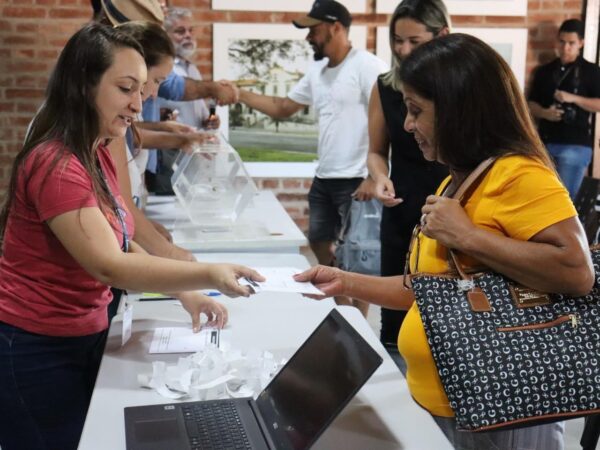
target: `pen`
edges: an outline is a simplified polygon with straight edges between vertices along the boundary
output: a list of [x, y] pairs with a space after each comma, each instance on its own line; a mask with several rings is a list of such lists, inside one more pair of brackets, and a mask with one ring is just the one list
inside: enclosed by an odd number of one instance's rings
[[139, 299], [140, 302], [145, 301], [153, 301], [172, 300], [176, 300], [176, 299], [172, 297], [162, 296], [154, 296], [152, 297], [143, 297]]

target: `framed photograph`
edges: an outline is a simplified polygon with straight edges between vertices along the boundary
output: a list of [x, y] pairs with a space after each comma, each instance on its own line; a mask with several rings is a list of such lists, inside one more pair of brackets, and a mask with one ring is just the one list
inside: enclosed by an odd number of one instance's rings
[[[480, 39], [488, 44], [493, 48], [507, 61], [516, 77], [522, 90], [524, 90], [526, 66], [527, 38], [528, 33], [526, 28], [453, 28], [451, 32], [470, 34]], [[391, 62], [391, 51], [389, 41], [389, 27], [377, 27], [377, 35], [376, 54], [382, 59], [387, 62]]]
[[[303, 12], [307, 13], [310, 10], [314, 0], [263, 0], [259, 1], [247, 0], [212, 0], [212, 10], [231, 10], [254, 11], [272, 11], [295, 12]], [[361, 13], [366, 13], [366, 0], [342, 0], [342, 2], [350, 12]]]
[[[313, 50], [305, 39], [308, 30], [297, 29], [292, 24], [261, 24], [219, 23], [213, 25], [213, 80], [233, 80], [240, 88], [264, 95], [285, 97], [301, 78], [313, 60]], [[258, 152], [261, 157], [268, 158], [268, 153], [273, 155], [272, 161], [312, 161], [316, 159], [318, 131], [317, 118], [312, 107], [307, 106], [288, 119], [277, 120], [238, 102], [238, 104], [217, 108], [221, 121], [221, 131], [241, 154]], [[367, 30], [365, 26], [353, 26], [350, 30], [350, 39], [354, 48], [365, 49]]]
[[[498, 16], [526, 16], [527, 12], [527, 0], [446, 0], [445, 3], [451, 15], [475, 15]], [[377, 0], [376, 12], [383, 14], [392, 14], [400, 0]]]

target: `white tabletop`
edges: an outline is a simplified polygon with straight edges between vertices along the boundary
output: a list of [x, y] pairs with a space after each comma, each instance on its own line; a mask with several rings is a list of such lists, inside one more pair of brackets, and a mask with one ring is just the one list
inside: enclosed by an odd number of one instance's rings
[[[404, 378], [358, 310], [351, 307], [337, 307], [340, 311], [383, 358], [384, 362], [352, 401], [315, 444], [314, 449], [433, 449], [440, 450], [452, 448], [429, 414], [415, 403], [410, 395]], [[188, 314], [173, 301], [154, 302], [134, 302], [133, 336], [124, 347], [120, 346], [120, 315], [114, 319], [81, 439], [79, 449], [86, 450], [125, 449], [125, 441], [123, 407], [129, 406], [173, 402], [152, 391], [138, 387], [137, 374], [152, 372], [151, 362], [159, 360], [173, 365], [181, 355], [149, 355], [148, 350], [155, 327], [178, 326], [190, 322]], [[327, 300], [319, 302], [303, 298], [296, 294], [260, 293], [248, 299], [232, 299], [222, 296], [217, 298], [228, 307], [230, 320], [227, 327], [231, 332], [231, 345], [240, 350], [269, 350], [278, 358], [289, 358], [333, 307], [333, 301]], [[233, 256], [240, 263], [252, 266], [261, 266], [269, 256], [273, 264], [308, 267], [307, 261], [298, 255], [257, 255], [209, 254], [205, 256], [212, 262], [226, 261]]]
[[260, 191], [253, 199], [252, 204], [245, 209], [230, 231], [204, 231], [192, 225], [187, 215], [175, 197], [149, 196], [145, 212], [147, 217], [162, 224], [171, 231], [176, 244], [191, 251], [202, 252], [258, 252], [298, 253], [301, 246], [307, 245], [306, 238], [271, 191]]

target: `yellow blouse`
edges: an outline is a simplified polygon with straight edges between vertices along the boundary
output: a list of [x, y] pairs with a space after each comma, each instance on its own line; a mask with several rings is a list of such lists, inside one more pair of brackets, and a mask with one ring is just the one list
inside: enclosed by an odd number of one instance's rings
[[[491, 232], [520, 240], [527, 240], [546, 228], [561, 221], [577, 215], [568, 193], [552, 170], [535, 160], [521, 156], [507, 156], [498, 159], [473, 192], [464, 207], [467, 214], [474, 224]], [[398, 337], [398, 348], [407, 364], [407, 381], [412, 395], [416, 401], [434, 415], [448, 417], [454, 416], [440, 379], [427, 340], [417, 306], [413, 304], [405, 318]], [[418, 268], [415, 267], [416, 256], [416, 245], [410, 257], [411, 272], [422, 272], [439, 273], [448, 271], [446, 249], [436, 241], [419, 234], [419, 243]], [[462, 255], [459, 260], [466, 267], [478, 265], [473, 259]], [[438, 195], [449, 180], [445, 180], [438, 189]]]

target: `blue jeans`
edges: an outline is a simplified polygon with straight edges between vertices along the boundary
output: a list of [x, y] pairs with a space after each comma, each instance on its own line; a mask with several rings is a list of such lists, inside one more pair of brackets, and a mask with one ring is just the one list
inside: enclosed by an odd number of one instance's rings
[[555, 144], [549, 143], [545, 145], [555, 162], [559, 176], [570, 194], [571, 199], [575, 198], [587, 169], [591, 161], [592, 152], [592, 148], [580, 145], [560, 144]]
[[0, 447], [4, 450], [76, 450], [78, 445], [106, 340], [106, 331], [88, 336], [76, 337], [53, 337], [34, 334], [13, 326], [0, 322]]

